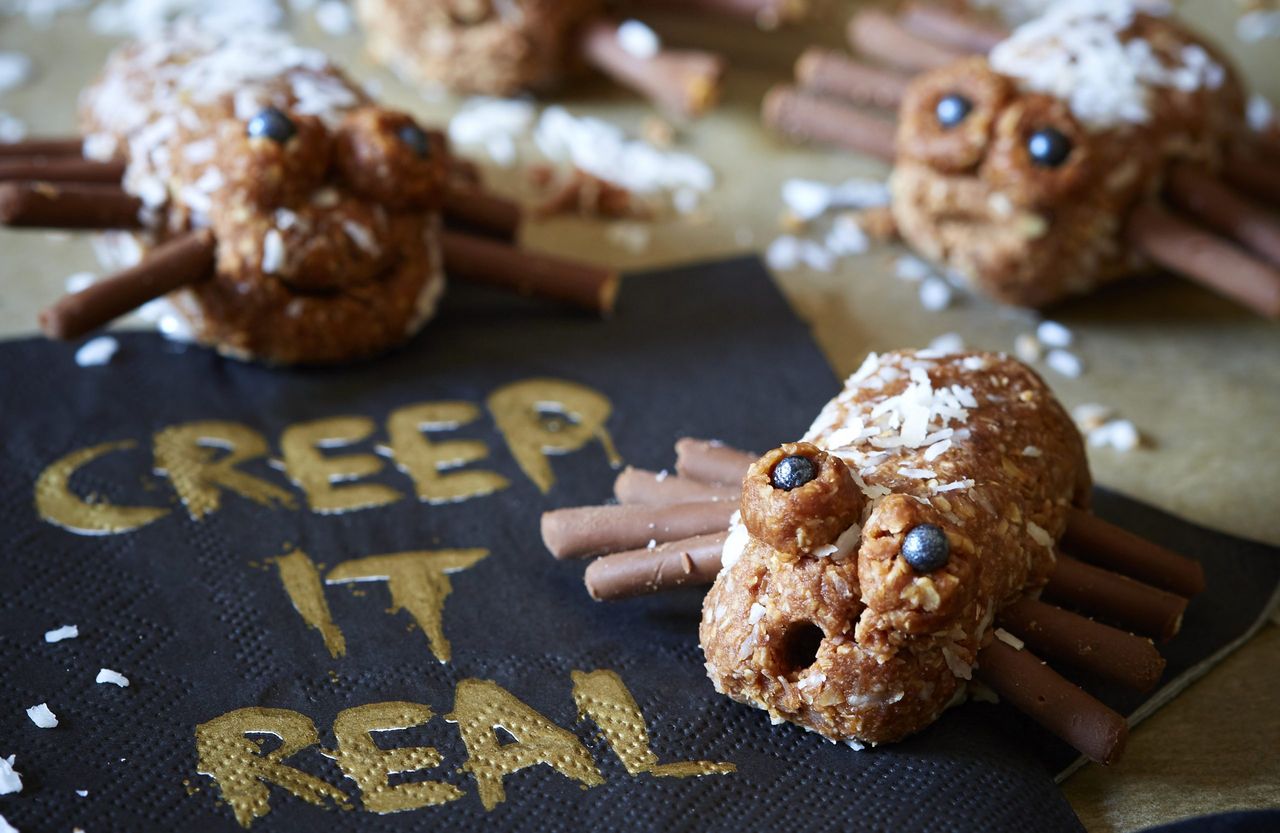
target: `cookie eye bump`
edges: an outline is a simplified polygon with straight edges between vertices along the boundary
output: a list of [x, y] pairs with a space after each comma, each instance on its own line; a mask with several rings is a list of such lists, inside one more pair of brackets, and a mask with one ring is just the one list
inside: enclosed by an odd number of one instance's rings
[[799, 455], [793, 455], [782, 458], [775, 466], [771, 475], [771, 482], [775, 488], [788, 491], [798, 488], [812, 481], [817, 475], [817, 467], [813, 461], [807, 457]]
[[938, 100], [935, 106], [935, 114], [939, 125], [945, 129], [949, 129], [958, 125], [969, 115], [973, 108], [973, 103], [967, 98], [957, 93], [949, 93]]
[[417, 124], [407, 123], [396, 129], [397, 138], [402, 142], [420, 159], [428, 159], [431, 154], [430, 141], [428, 135]]
[[912, 528], [904, 537], [900, 551], [904, 559], [918, 572], [926, 573], [935, 571], [946, 565], [949, 560], [949, 543], [945, 532], [938, 526], [931, 524], [920, 524]]
[[1028, 154], [1035, 165], [1052, 168], [1060, 166], [1066, 162], [1073, 149], [1072, 141], [1060, 131], [1052, 127], [1043, 127], [1035, 130], [1028, 136], [1026, 145]]
[[265, 138], [280, 144], [286, 144], [297, 132], [297, 127], [289, 116], [279, 109], [273, 106], [269, 106], [262, 110], [250, 119], [247, 125], [247, 133], [250, 138]]

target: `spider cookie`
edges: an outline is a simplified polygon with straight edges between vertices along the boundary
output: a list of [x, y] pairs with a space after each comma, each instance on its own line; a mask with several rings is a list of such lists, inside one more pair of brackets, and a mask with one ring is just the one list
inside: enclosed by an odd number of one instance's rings
[[230, 357], [276, 364], [330, 364], [366, 358], [405, 342], [431, 318], [445, 286], [444, 265], [458, 276], [527, 284], [539, 278], [553, 294], [606, 309], [612, 301], [613, 275], [545, 258], [442, 228], [442, 214], [500, 236], [513, 236], [519, 209], [476, 190], [449, 155], [442, 135], [424, 128], [407, 113], [380, 107], [323, 55], [272, 31], [222, 35], [182, 27], [161, 38], [129, 44], [116, 51], [81, 99], [84, 160], [57, 143], [37, 142], [8, 149], [22, 180], [0, 185], [0, 218], [11, 224], [131, 230], [131, 269], [61, 301], [41, 321], [52, 336], [75, 337], [161, 295], [165, 333], [213, 347]]
[[[1160, 3], [1065, 0], [1003, 38], [965, 57], [949, 43], [949, 59], [909, 68], [926, 70], [913, 78], [889, 68], [862, 65], [829, 53], [809, 53], [796, 68], [803, 88], [777, 87], [765, 102], [765, 119], [782, 132], [871, 152], [894, 162], [890, 182], [892, 215], [905, 242], [977, 290], [1003, 303], [1041, 307], [1158, 266], [1186, 275], [1269, 316], [1280, 316], [1280, 225], [1263, 204], [1280, 204], [1280, 175], [1266, 137], [1251, 135], [1245, 120], [1245, 94], [1230, 61], [1204, 39], [1178, 23]], [[898, 122], [849, 105], [897, 106]], [[865, 15], [853, 27], [867, 43]]]
[[[679, 586], [709, 583], [699, 633], [711, 681], [723, 694], [832, 739], [858, 746], [898, 741], [930, 725], [980, 680], [1095, 760], [1108, 762], [1120, 755], [1127, 733], [1125, 719], [1046, 666], [1031, 651], [1142, 690], [1155, 685], [1165, 665], [1148, 636], [1164, 641], [1177, 633], [1188, 597], [1204, 589], [1199, 565], [1089, 515], [1090, 478], [1080, 435], [1062, 406], [1035, 372], [1005, 355], [903, 351], [870, 357], [798, 442], [783, 445], [758, 458], [717, 444], [683, 439], [677, 446], [677, 476], [627, 470], [614, 485], [619, 505], [558, 510], [543, 515], [543, 540], [557, 558], [609, 553], [588, 565], [585, 582], [594, 598], [615, 599]], [[1092, 613], [1106, 625], [1066, 608]]]

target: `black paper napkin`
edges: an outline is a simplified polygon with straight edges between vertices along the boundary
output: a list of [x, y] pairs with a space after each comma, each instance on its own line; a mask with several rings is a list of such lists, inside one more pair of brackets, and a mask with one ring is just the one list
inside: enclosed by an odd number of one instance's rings
[[[198, 772], [197, 725], [209, 736], [251, 706], [317, 741], [280, 760], [325, 797], [315, 805], [273, 785], [245, 820], [260, 830], [765, 830], [1072, 831], [1080, 825], [1053, 783], [1075, 754], [1006, 707], [972, 704], [948, 712], [934, 727], [899, 745], [857, 753], [717, 696], [704, 674], [696, 636], [700, 591], [609, 604], [592, 603], [581, 585], [582, 564], [553, 562], [538, 539], [538, 516], [548, 508], [601, 502], [611, 484], [610, 445], [630, 464], [660, 469], [680, 435], [706, 436], [761, 450], [798, 436], [839, 386], [810, 337], [754, 259], [634, 276], [626, 282], [618, 319], [603, 322], [467, 286], [452, 290], [439, 319], [406, 349], [373, 363], [340, 370], [278, 371], [231, 362], [145, 334], [123, 335], [118, 356], [106, 367], [78, 368], [72, 347], [35, 340], [0, 344], [4, 470], [0, 491], [0, 756], [14, 755], [25, 789], [0, 798], [0, 814], [21, 830], [235, 830], [238, 823], [219, 782]], [[1097, 496], [1100, 514], [1203, 560], [1211, 589], [1189, 607], [1184, 632], [1166, 648], [1172, 681], [1250, 630], [1280, 578], [1275, 550], [1199, 529], [1105, 491]], [[387, 815], [371, 813], [360, 789], [324, 751], [355, 748], [333, 728], [343, 710], [390, 701], [426, 705], [434, 715], [418, 728], [372, 735], [379, 748], [433, 747], [440, 762], [389, 783], [435, 781], [453, 800]], [[550, 391], [538, 424], [549, 434], [574, 430], [550, 395], [565, 382], [608, 398], [607, 436], [546, 460], [555, 483], [544, 494], [533, 477], [501, 430], [494, 393]], [[472, 440], [485, 456], [441, 472], [489, 471], [510, 484], [492, 494], [452, 503], [420, 502], [404, 459], [377, 451], [420, 403], [439, 403], [425, 436], [435, 443]], [[732, 763], [737, 771], [696, 777], [656, 777], [650, 760], [631, 775], [615, 752], [618, 739], [579, 715], [573, 688], [587, 680], [621, 686], [639, 710], [648, 748], [662, 764], [692, 761]], [[441, 625], [452, 655], [447, 663], [381, 577], [390, 564], [360, 559], [421, 551], [454, 559]], [[316, 512], [279, 466], [287, 444], [325, 457], [368, 456], [339, 464], [377, 473], [331, 483], [338, 490], [381, 484], [369, 494], [386, 505], [338, 513]], [[476, 785], [484, 767], [533, 743], [530, 720], [559, 754], [559, 767], [596, 771], [593, 787], [543, 763], [501, 778], [506, 799], [486, 810]], [[229, 491], [171, 449], [200, 434], [207, 464], [224, 457], [228, 430], [242, 452], [260, 437], [264, 449], [234, 469], [270, 486], [256, 502]], [[471, 754], [451, 718], [500, 705], [506, 722], [483, 755]], [[157, 509], [134, 531], [88, 535], [67, 530], [108, 506]], [[329, 608], [330, 633], [311, 627], [285, 591], [283, 557]], [[37, 729], [23, 711], [43, 701], [59, 716], [57, 729]], [[1141, 708], [1145, 698], [1091, 686], [1127, 714]], [[174, 485], [185, 477], [187, 494], [217, 495], [218, 506], [179, 504]], [[346, 446], [313, 442], [327, 431], [366, 438]], [[78, 638], [47, 644], [45, 631], [77, 624]], [[101, 667], [126, 675], [129, 687], [94, 682]], [[278, 739], [256, 735], [262, 756], [280, 755]], [[618, 697], [625, 732], [634, 741], [637, 720]], [[476, 457], [475, 446], [440, 453], [437, 461]], [[324, 576], [368, 579], [323, 585]], [[333, 655], [337, 629], [346, 653]]]

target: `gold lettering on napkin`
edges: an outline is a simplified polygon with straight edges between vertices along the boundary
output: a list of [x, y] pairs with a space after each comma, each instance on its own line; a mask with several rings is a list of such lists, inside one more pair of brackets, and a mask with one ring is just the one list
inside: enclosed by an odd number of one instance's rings
[[332, 456], [321, 453], [320, 449], [344, 446], [365, 440], [375, 431], [375, 423], [366, 417], [348, 416], [316, 420], [291, 426], [283, 432], [280, 442], [286, 472], [291, 480], [302, 489], [312, 510], [321, 513], [336, 513], [380, 506], [399, 500], [403, 496], [391, 487], [375, 483], [365, 483], [340, 486], [334, 484], [374, 475], [383, 468], [383, 461], [374, 454], [351, 454]]
[[490, 394], [487, 404], [516, 461], [524, 472], [544, 493], [549, 492], [556, 480], [547, 455], [575, 452], [593, 439], [601, 443], [612, 466], [620, 466], [622, 461], [605, 426], [612, 409], [608, 399], [594, 390], [569, 381], [547, 378], [534, 378], [506, 385]]
[[597, 725], [612, 749], [631, 776], [644, 773], [660, 777], [685, 777], [736, 772], [735, 764], [706, 761], [694, 761], [659, 764], [658, 757], [652, 750], [644, 717], [632, 694], [617, 674], [611, 670], [576, 671], [572, 672], [574, 698], [581, 719], [589, 719]]
[[413, 479], [418, 499], [431, 504], [455, 502], [493, 493], [508, 487], [511, 483], [500, 474], [487, 470], [447, 471], [468, 463], [486, 458], [489, 452], [485, 442], [475, 440], [431, 441], [424, 436], [424, 432], [435, 432], [455, 429], [478, 419], [482, 412], [474, 404], [460, 401], [426, 403], [404, 407], [391, 412], [387, 422], [390, 444], [388, 449], [398, 468]]
[[[574, 734], [556, 725], [495, 682], [475, 679], [464, 679], [457, 684], [454, 711], [444, 719], [457, 724], [468, 753], [463, 769], [474, 775], [481, 803], [489, 811], [505, 800], [504, 777], [533, 765], [547, 764], [564, 776], [589, 787], [601, 784], [604, 780], [587, 750]], [[514, 742], [502, 743], [494, 731], [499, 727], [515, 738]]]
[[93, 535], [122, 533], [140, 528], [168, 514], [168, 510], [156, 507], [138, 507], [120, 506], [100, 501], [84, 501], [70, 489], [70, 479], [78, 469], [111, 452], [135, 448], [138, 444], [133, 441], [109, 442], [72, 452], [45, 468], [36, 481], [34, 492], [37, 511], [43, 520], [75, 533]]
[[335, 658], [344, 657], [346, 650], [344, 634], [333, 621], [324, 593], [323, 586], [317, 567], [305, 552], [298, 550], [271, 560], [277, 565], [281, 581], [291, 602], [308, 626], [319, 631], [330, 654]]
[[452, 591], [452, 585], [448, 575], [469, 568], [489, 554], [487, 550], [474, 548], [407, 552], [354, 559], [338, 565], [325, 576], [325, 583], [330, 584], [369, 581], [386, 581], [391, 595], [391, 614], [406, 609], [426, 635], [432, 652], [441, 663], [448, 662], [451, 656], [451, 646], [444, 633], [442, 620], [445, 600]]
[[[343, 792], [320, 779], [283, 763], [285, 759], [318, 742], [318, 735], [313, 722], [306, 716], [288, 709], [253, 707], [230, 712], [196, 727], [195, 735], [198, 757], [198, 771], [213, 778], [224, 800], [232, 809], [239, 824], [247, 828], [255, 820], [270, 812], [269, 785], [273, 784], [310, 803], [323, 806], [327, 798], [344, 807], [348, 806]], [[260, 742], [248, 736], [256, 734], [270, 734], [280, 739], [281, 745], [270, 752], [263, 753]]]
[[157, 432], [154, 438], [154, 458], [157, 472], [167, 475], [192, 519], [198, 520], [220, 508], [222, 491], [229, 491], [268, 507], [277, 503], [293, 509], [294, 499], [285, 489], [236, 468], [240, 463], [265, 456], [269, 447], [261, 434], [244, 425], [227, 421], [196, 421], [172, 426]]
[[384, 702], [348, 708], [338, 714], [333, 726], [338, 750], [322, 753], [334, 759], [347, 777], [355, 781], [360, 791], [364, 809], [377, 813], [390, 813], [444, 804], [462, 797], [463, 791], [449, 783], [437, 781], [410, 782], [391, 786], [389, 774], [417, 772], [439, 766], [444, 758], [434, 747], [413, 747], [383, 749], [371, 738], [371, 733], [402, 730], [422, 725], [433, 719], [433, 711], [427, 706], [409, 702]]

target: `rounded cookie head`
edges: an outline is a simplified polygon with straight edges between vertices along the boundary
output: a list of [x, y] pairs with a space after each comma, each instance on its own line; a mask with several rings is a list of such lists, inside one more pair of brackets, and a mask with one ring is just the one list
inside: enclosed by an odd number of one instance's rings
[[337, 131], [335, 141], [335, 162], [342, 179], [358, 194], [394, 209], [429, 208], [439, 205], [445, 176], [446, 142], [440, 133], [423, 129], [411, 116], [402, 112], [369, 106], [354, 110], [347, 114]]
[[843, 461], [809, 443], [788, 443], [767, 453], [751, 466], [743, 482], [742, 522], [753, 538], [775, 549], [783, 558], [793, 558], [835, 545], [840, 536], [860, 521], [865, 500]]

